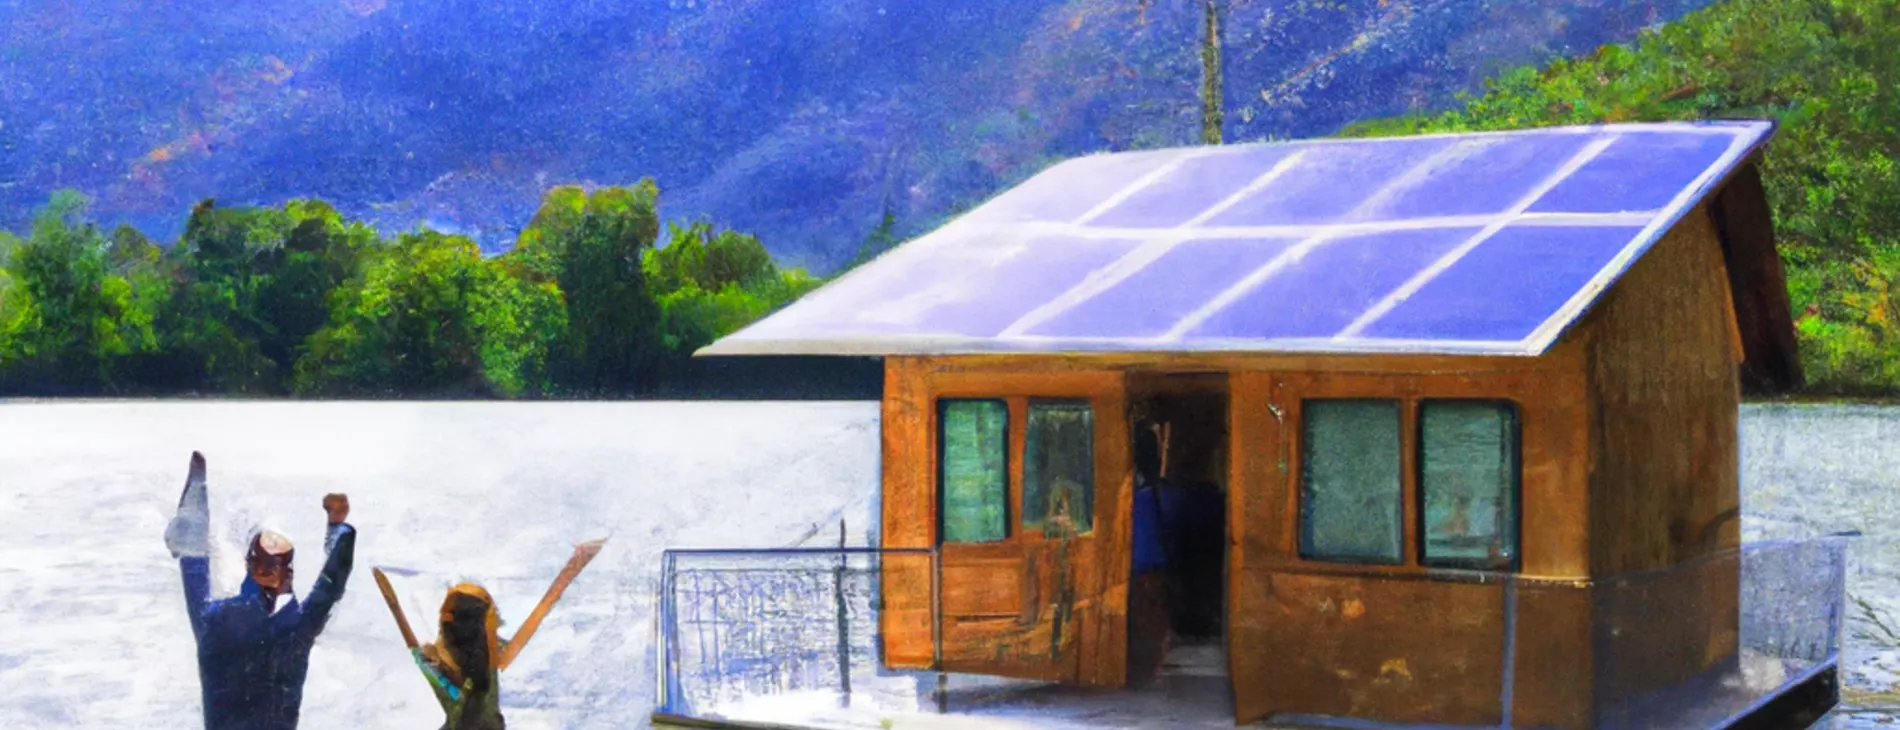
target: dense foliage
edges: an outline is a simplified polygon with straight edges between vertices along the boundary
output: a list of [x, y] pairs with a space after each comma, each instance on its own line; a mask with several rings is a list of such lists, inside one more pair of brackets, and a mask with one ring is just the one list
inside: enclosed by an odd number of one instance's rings
[[488, 258], [466, 237], [422, 229], [390, 239], [316, 201], [296, 200], [280, 208], [222, 208], [208, 200], [194, 208], [180, 241], [163, 248], [129, 226], [105, 233], [89, 219], [84, 197], [61, 191], [39, 212], [25, 237], [0, 232], [0, 395], [213, 393], [255, 396], [583, 396], [648, 394], [695, 350], [789, 302], [819, 283], [801, 270], [781, 270], [756, 238], [701, 223], [671, 231], [669, 244], [656, 250], [658, 189], [649, 179], [633, 186], [588, 191], [566, 186], [547, 192], [540, 210], [510, 253]]
[[1750, 117], [1778, 119], [1778, 132], [1765, 153], [1762, 168], [1788, 280], [1809, 389], [1817, 393], [1865, 395], [1900, 393], [1900, 171], [1894, 163], [1900, 152], [1900, 2], [1893, 0], [1753, 0], [1719, 3], [1624, 45], [1608, 45], [1589, 57], [1509, 72], [1490, 82], [1485, 93], [1442, 115], [1378, 120], [1348, 127], [1346, 135], [1377, 135], [1607, 122]]

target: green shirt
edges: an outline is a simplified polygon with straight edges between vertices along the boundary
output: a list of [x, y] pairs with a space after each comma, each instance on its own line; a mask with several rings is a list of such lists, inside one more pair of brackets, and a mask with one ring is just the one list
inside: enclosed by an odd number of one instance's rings
[[[473, 681], [465, 678], [462, 686], [456, 686], [440, 669], [423, 657], [421, 649], [412, 649], [413, 657], [427, 679], [446, 716], [445, 728], [452, 730], [502, 730], [504, 726], [499, 707], [499, 686], [498, 671], [491, 665], [489, 672], [489, 691], [475, 695], [469, 691]], [[502, 640], [501, 646], [505, 647], [507, 642]]]

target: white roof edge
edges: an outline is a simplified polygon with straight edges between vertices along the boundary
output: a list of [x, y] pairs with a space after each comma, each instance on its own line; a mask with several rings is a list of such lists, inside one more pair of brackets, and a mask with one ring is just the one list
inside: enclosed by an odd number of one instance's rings
[[951, 336], [872, 336], [780, 339], [735, 337], [728, 337], [698, 350], [694, 357], [764, 355], [829, 356], [1078, 355], [1158, 354], [1307, 355], [1451, 355], [1531, 358], [1544, 354], [1528, 342], [1376, 339], [1292, 338], [1265, 340], [1241, 339], [1207, 339], [1177, 342], [1144, 339], [1007, 338], [998, 339]]

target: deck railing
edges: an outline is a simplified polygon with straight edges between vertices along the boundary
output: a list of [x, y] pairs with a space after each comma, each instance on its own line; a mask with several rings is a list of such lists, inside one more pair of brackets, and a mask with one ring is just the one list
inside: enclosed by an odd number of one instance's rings
[[[1537, 722], [1535, 703], [1548, 701], [1552, 682], [1589, 684], [1596, 728], [1722, 728], [1774, 702], [1819, 686], [1832, 693], [1844, 636], [1846, 540], [1760, 541], [1709, 554], [1663, 569], [1589, 581], [1561, 581], [1492, 573], [1446, 571], [1362, 579], [1478, 583], [1500, 602], [1497, 623], [1470, 624], [1466, 638], [1499, 647], [1503, 672], [1464, 678], [1498, 699], [1502, 727]], [[664, 553], [657, 616], [660, 714], [696, 719], [784, 721], [861, 713], [939, 713], [947, 711], [941, 628], [932, 629], [933, 665], [926, 671], [884, 670], [879, 625], [882, 568], [904, 560], [930, 571], [931, 625], [941, 627], [941, 556], [932, 549], [801, 548], [777, 550], [675, 550]], [[1590, 666], [1576, 676], [1542, 676], [1559, 669], [1538, 634], [1554, 612], [1590, 615]], [[1291, 712], [1276, 719], [1317, 725], [1364, 722]], [[979, 714], [987, 711], [972, 704], [955, 712]], [[1832, 703], [1832, 694], [1806, 702]]]
[[[931, 578], [931, 626], [941, 626], [937, 613], [940, 569], [936, 549], [842, 547], [741, 550], [668, 550], [662, 556], [655, 643], [659, 651], [659, 712], [670, 716], [704, 719], [770, 718], [787, 714], [807, 715], [830, 708], [876, 709], [903, 712], [942, 711], [942, 675], [933, 671], [885, 670], [878, 618], [882, 607], [880, 581], [884, 566], [902, 562], [906, 568], [927, 568]], [[933, 657], [940, 657], [940, 644], [933, 635]]]

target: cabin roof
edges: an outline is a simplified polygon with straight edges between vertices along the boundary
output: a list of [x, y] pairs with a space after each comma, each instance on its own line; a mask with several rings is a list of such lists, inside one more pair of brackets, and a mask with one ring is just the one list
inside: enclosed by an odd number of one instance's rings
[[1057, 164], [937, 230], [907, 242], [785, 308], [701, 350], [699, 354], [902, 355], [913, 354], [1171, 352], [1385, 353], [1537, 356], [1547, 351], [1630, 266], [1682, 216], [1717, 191], [1774, 131], [1769, 121], [1608, 125], [1373, 139], [1337, 139], [1198, 147], [1093, 155]]

